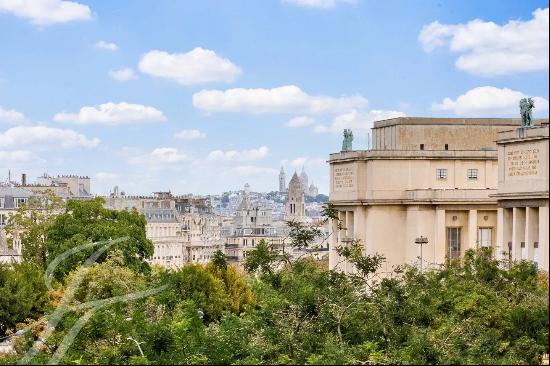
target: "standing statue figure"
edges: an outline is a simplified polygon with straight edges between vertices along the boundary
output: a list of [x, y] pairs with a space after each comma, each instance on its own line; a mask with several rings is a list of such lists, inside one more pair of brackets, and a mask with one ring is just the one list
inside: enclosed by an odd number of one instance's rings
[[342, 151], [351, 151], [352, 149], [353, 134], [351, 130], [352, 129], [344, 129], [343, 136], [344, 134], [344, 139], [342, 145]]
[[532, 109], [536, 106], [534, 106], [534, 102], [532, 98], [524, 98], [520, 100], [519, 105], [520, 109], [520, 113], [522, 120], [522, 127], [533, 127], [532, 113]]

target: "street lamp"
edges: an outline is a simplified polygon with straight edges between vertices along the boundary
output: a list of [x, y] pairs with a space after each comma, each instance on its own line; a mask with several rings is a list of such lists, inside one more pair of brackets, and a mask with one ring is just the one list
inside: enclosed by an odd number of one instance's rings
[[421, 273], [423, 272], [422, 268], [423, 262], [423, 245], [428, 244], [428, 239], [425, 237], [421, 236], [415, 239], [415, 244], [416, 244], [420, 245], [421, 249], [420, 264], [420, 269]]

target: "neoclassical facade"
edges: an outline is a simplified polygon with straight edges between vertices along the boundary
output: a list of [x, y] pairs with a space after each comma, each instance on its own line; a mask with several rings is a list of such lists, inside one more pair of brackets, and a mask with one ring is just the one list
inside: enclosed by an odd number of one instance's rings
[[[372, 132], [374, 146], [369, 150], [356, 150], [330, 154], [330, 200], [336, 207], [345, 230], [338, 232], [335, 221], [331, 224], [329, 267], [352, 272], [352, 267], [337, 255], [336, 248], [357, 239], [363, 244], [367, 254], [379, 253], [387, 257], [382, 272], [390, 272], [395, 265], [423, 263], [424, 268], [442, 263], [448, 258], [461, 258], [468, 248], [491, 247], [497, 253], [508, 251], [508, 245], [503, 242], [504, 236], [499, 236], [499, 225], [506, 213], [499, 209], [497, 194], [504, 193], [499, 190], [499, 155], [496, 142], [507, 131], [515, 130], [522, 122], [518, 119], [484, 119], [424, 118], [405, 117], [375, 122]], [[421, 248], [414, 240], [421, 236], [428, 238], [428, 243]], [[538, 235], [540, 251], [548, 251], [548, 242], [542, 243]], [[548, 173], [546, 169], [546, 208], [548, 205]], [[522, 209], [516, 209], [516, 216], [521, 216]], [[540, 126], [543, 122], [547, 126], [548, 120], [536, 122]], [[540, 263], [547, 270], [548, 264]]]

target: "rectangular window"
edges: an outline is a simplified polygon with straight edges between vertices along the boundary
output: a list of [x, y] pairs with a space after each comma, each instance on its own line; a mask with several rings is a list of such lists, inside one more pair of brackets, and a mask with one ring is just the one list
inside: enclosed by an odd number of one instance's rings
[[424, 150], [424, 144], [420, 144], [420, 150]]
[[461, 227], [448, 227], [447, 230], [447, 255], [448, 259], [453, 260], [460, 259], [461, 253]]
[[527, 260], [528, 258], [526, 243], [525, 242], [521, 242], [521, 260]]
[[449, 149], [449, 145], [447, 144], [445, 144], [444, 147], [445, 150], [448, 150]]
[[447, 169], [436, 169], [436, 178], [439, 180], [446, 180], [447, 178]]
[[19, 207], [27, 202], [27, 198], [16, 198], [14, 199], [15, 203], [15, 208], [19, 208]]
[[3, 208], [4, 206], [4, 198], [0, 198], [0, 208]]
[[478, 233], [478, 238], [479, 246], [483, 248], [491, 248], [492, 246], [492, 228], [479, 228]]
[[469, 180], [477, 180], [478, 178], [478, 169], [468, 169], [467, 172], [467, 176]]
[[534, 261], [535, 268], [537, 268], [538, 270], [539, 262], [539, 243], [534, 241], [533, 263]]
[[0, 214], [0, 226], [8, 224], [7, 223], [7, 216], [4, 214]]

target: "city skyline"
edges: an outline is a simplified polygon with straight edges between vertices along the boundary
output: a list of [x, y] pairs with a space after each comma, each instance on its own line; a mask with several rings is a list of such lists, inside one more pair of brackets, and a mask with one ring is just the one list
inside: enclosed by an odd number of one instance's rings
[[374, 120], [400, 116], [519, 117], [517, 102], [521, 96], [535, 97], [535, 117], [548, 117], [548, 9], [545, 1], [450, 3], [443, 7], [436, 2], [421, 3], [348, 1], [293, 1], [242, 2], [241, 6], [219, 2], [181, 3], [173, 2], [116, 4], [93, 1], [36, 1], [17, 7], [0, 0], [1, 45], [0, 70], [0, 177], [24, 173], [33, 178], [43, 173], [88, 175], [93, 178], [93, 193], [106, 194], [116, 185], [136, 195], [169, 189], [178, 193], [214, 194], [242, 188], [247, 181], [256, 191], [276, 191], [280, 166], [284, 166], [288, 179], [304, 166], [321, 193], [329, 194], [328, 154], [340, 150], [342, 129], [351, 128], [354, 133], [354, 150], [367, 146], [367, 132]]

